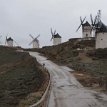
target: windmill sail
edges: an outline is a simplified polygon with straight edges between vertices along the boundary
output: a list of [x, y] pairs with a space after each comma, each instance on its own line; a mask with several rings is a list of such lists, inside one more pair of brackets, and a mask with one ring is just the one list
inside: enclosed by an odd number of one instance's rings
[[30, 33], [29, 35], [33, 40], [34, 38]]
[[52, 29], [51, 27], [51, 34], [52, 36], [50, 40], [51, 42], [54, 37], [55, 34], [56, 36], [56, 29], [53, 33]]
[[80, 28], [84, 22], [86, 18], [86, 17], [82, 20], [81, 16], [80, 18], [80, 22], [81, 22], [79, 26], [76, 31], [77, 32]]

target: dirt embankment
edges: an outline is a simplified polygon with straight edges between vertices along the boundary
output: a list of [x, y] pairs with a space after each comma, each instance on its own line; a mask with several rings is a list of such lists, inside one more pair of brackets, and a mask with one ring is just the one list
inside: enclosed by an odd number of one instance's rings
[[16, 52], [16, 50], [15, 48], [1, 47], [0, 48], [0, 107], [27, 107], [32, 104], [39, 100], [42, 95], [44, 92], [46, 88], [48, 83], [49, 77], [47, 72], [44, 72], [43, 68], [37, 63], [36, 59], [32, 58], [28, 53]]
[[43, 54], [58, 64], [65, 65], [74, 69], [75, 70], [74, 74], [81, 83], [86, 87], [94, 88], [95, 89], [99, 89], [101, 91], [106, 91], [107, 89], [107, 49], [100, 49], [96, 50], [94, 49], [95, 45], [95, 41], [91, 40], [93, 41], [88, 40], [82, 41], [72, 40], [67, 42], [56, 46], [44, 47], [41, 49], [35, 49], [32, 51], [37, 51]]

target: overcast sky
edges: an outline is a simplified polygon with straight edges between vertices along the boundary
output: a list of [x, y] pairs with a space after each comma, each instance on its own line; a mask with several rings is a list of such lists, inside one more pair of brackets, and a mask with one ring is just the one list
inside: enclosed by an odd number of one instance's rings
[[66, 41], [71, 38], [77, 37], [81, 37], [81, 28], [77, 33], [75, 32], [80, 23], [79, 17], [82, 16], [84, 19], [85, 15], [90, 22], [89, 17], [90, 13], [92, 13], [94, 17], [99, 9], [102, 11], [102, 20], [106, 25], [107, 23], [107, 0], [0, 0], [0, 35], [2, 35], [1, 42], [4, 43], [4, 40], [7, 35], [7, 34], [17, 41], [19, 45], [20, 45], [23, 47], [32, 47], [28, 45], [31, 41], [32, 40], [29, 36], [29, 34], [32, 34], [35, 38], [38, 34], [42, 35], [39, 37], [40, 42], [40, 46], [51, 45], [52, 45], [52, 42], [50, 41], [51, 37], [50, 30], [51, 27], [57, 31], [62, 37], [62, 42]]

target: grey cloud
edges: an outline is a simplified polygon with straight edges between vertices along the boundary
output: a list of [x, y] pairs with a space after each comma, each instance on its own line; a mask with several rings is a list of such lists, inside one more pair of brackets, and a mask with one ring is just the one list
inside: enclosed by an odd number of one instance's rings
[[21, 46], [25, 47], [29, 47], [28, 45], [31, 40], [32, 39], [28, 36], [30, 32], [32, 34], [36, 37], [39, 33], [41, 34], [40, 41], [41, 46], [47, 45], [51, 45], [52, 44], [50, 41], [50, 27], [53, 27], [54, 30], [55, 28], [63, 38], [63, 41], [65, 41], [72, 37], [81, 37], [81, 30], [78, 30], [80, 31], [76, 33], [75, 31], [77, 27], [78, 27], [80, 22], [79, 20], [79, 16], [87, 16], [87, 20], [89, 20], [89, 14], [91, 13], [95, 15], [98, 10], [101, 9], [102, 11], [102, 18], [105, 24], [107, 24], [107, 19], [106, 21], [107, 15], [106, 16], [107, 5], [106, 7], [107, 1], [105, 0], [0, 0], [0, 33], [4, 36], [4, 40], [7, 33], [15, 39]]

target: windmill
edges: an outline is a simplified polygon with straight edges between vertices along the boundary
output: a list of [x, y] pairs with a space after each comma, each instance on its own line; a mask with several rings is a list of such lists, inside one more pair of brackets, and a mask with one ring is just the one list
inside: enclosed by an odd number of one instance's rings
[[91, 16], [90, 14], [91, 20], [92, 29], [95, 33], [95, 35], [96, 41], [95, 39], [96, 45], [96, 49], [101, 48], [107, 48], [107, 27], [101, 20], [101, 11], [100, 9], [97, 13], [97, 15], [94, 20], [93, 22], [92, 14]]
[[96, 32], [99, 31], [97, 30], [101, 28], [102, 24], [104, 25], [101, 20], [101, 10], [98, 10], [98, 12], [94, 19], [93, 18], [91, 13], [90, 16], [91, 21], [92, 31], [95, 38]]
[[5, 42], [5, 46], [7, 43], [7, 46], [12, 47], [13, 47], [14, 42], [18, 47], [19, 45], [13, 38], [9, 37], [6, 36]]
[[83, 20], [80, 16], [80, 22], [81, 22], [79, 26], [76, 31], [77, 32], [80, 28], [81, 26], [82, 28], [82, 38], [85, 38], [92, 37], [91, 30], [91, 26], [87, 20], [84, 24], [84, 22], [86, 18], [86, 16]]
[[11, 37], [7, 37], [6, 35], [5, 44], [6, 45], [7, 43], [7, 46], [12, 47], [13, 47], [13, 39]]
[[39, 42], [38, 38], [40, 37], [40, 33], [35, 39], [30, 33], [29, 36], [33, 39], [29, 44], [29, 45], [33, 44], [33, 48], [39, 48]]
[[56, 30], [53, 32], [51, 27], [51, 34], [52, 38], [51, 36], [51, 42], [53, 39], [53, 45], [57, 45], [61, 43], [61, 37], [57, 32], [56, 34]]

